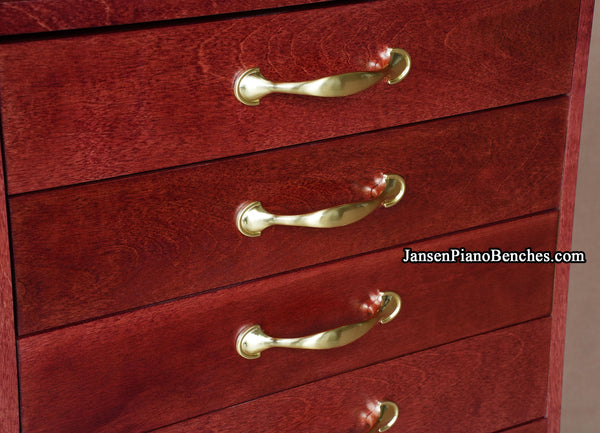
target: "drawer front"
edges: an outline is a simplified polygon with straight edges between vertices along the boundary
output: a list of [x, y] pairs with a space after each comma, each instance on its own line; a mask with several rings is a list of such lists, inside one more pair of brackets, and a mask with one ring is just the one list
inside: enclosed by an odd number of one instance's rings
[[[425, 264], [403, 263], [404, 251], [396, 248], [254, 282], [87, 323], [20, 339], [19, 343], [23, 432], [132, 432], [155, 428], [325, 377], [477, 334], [550, 314], [554, 264], [475, 264], [471, 263]], [[235, 350], [236, 337], [243, 326], [258, 324], [273, 337], [297, 337], [366, 320], [360, 304], [378, 291], [392, 291], [401, 296], [403, 306], [398, 317], [384, 325], [378, 325], [357, 341], [341, 348], [321, 351], [274, 349], [265, 351], [259, 359], [245, 360]], [[508, 251], [520, 251], [528, 247], [540, 251], [552, 251], [556, 242], [557, 214], [553, 212], [411, 245], [412, 250], [438, 251], [461, 246], [472, 251], [482, 251], [492, 246]], [[417, 380], [423, 373], [411, 372], [408, 376]]]
[[[568, 93], [570, 86], [578, 8], [577, 0], [450, 0], [442, 7], [436, 2], [387, 0], [286, 13], [112, 33], [88, 34], [45, 40], [28, 40], [3, 45], [0, 54], [0, 90], [9, 194], [13, 194], [185, 164], [361, 132]], [[404, 81], [391, 87], [381, 82], [364, 92], [341, 99], [269, 95], [256, 107], [244, 106], [233, 97], [233, 79], [244, 69], [257, 67], [272, 81], [299, 81], [372, 68], [385, 63], [380, 54], [388, 47], [405, 48], [413, 57], [413, 68]], [[327, 28], [327, 37], [314, 41]]]
[[[293, 269], [390, 246], [555, 208], [558, 204], [565, 131], [566, 97], [358, 136], [164, 172], [12, 197], [10, 205], [17, 297], [18, 328], [21, 335]], [[272, 226], [256, 239], [242, 236], [235, 227], [235, 210], [247, 200], [259, 200], [270, 212], [298, 214], [370, 198], [374, 181], [382, 172], [402, 174], [407, 182], [407, 193], [395, 207], [378, 209], [362, 221], [348, 226], [329, 230]]]
[[229, 0], [225, 2], [217, 2], [206, 0], [145, 0], [141, 2], [131, 2], [127, 0], [96, 0], [81, 2], [66, 2], [62, 0], [15, 0], [10, 2], [0, 2], [0, 35], [46, 32], [50, 31], [83, 28], [187, 18], [244, 11], [265, 9], [326, 1], [328, 0]]
[[[269, 431], [319, 433], [326, 431], [361, 433], [370, 429], [364, 418], [376, 401], [393, 400], [399, 407], [399, 418], [389, 432], [416, 433], [490, 433], [545, 416], [550, 334], [550, 319], [536, 321], [473, 338], [369, 367], [273, 395], [163, 429], [156, 433], [234, 432], [263, 433]], [[539, 427], [517, 429], [515, 433], [528, 432], [540, 432]]]

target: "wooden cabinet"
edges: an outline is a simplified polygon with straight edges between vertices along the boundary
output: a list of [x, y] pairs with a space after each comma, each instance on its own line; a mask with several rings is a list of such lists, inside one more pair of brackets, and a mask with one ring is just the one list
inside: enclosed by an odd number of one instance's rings
[[[1, 201], [0, 429], [9, 433], [287, 431], [367, 432], [378, 419], [377, 403], [389, 399], [399, 406], [399, 417], [390, 431], [433, 432], [558, 432], [568, 265], [551, 263], [408, 263], [405, 251], [441, 252], [456, 248], [466, 251], [547, 252], [569, 250], [579, 133], [593, 2], [571, 0], [326, 2], [271, 0], [218, 4], [180, 0], [140, 3], [135, 9], [120, 0], [83, 4], [53, 0], [0, 2], [0, 105], [2, 121], [5, 199]], [[408, 77], [393, 86], [379, 81], [364, 91], [338, 99], [282, 94], [267, 95], [258, 106], [245, 106], [234, 97], [234, 82], [244, 70], [257, 67], [270, 81], [297, 82], [349, 72], [386, 70], [389, 47], [403, 48], [412, 56]], [[245, 237], [236, 226], [236, 214], [247, 201], [260, 201], [270, 213], [299, 215], [348, 203], [365, 203], [383, 193], [385, 173], [403, 176], [407, 190], [395, 206], [377, 209], [356, 223], [334, 228], [270, 226], [258, 237]], [[399, 315], [346, 346], [327, 350], [271, 349], [257, 359], [245, 359], [236, 352], [236, 341], [242, 328], [257, 323], [271, 336], [294, 338], [369, 320], [380, 307], [378, 293], [396, 292], [403, 301]]]
[[[577, 23], [577, 0], [524, 0], [475, 2], [454, 0], [436, 8], [435, 2], [385, 0], [351, 5], [342, 5], [262, 15], [167, 25], [121, 31], [95, 32], [9, 44], [0, 55], [5, 145], [9, 194], [186, 164], [372, 130], [569, 93]], [[248, 68], [259, 67], [264, 75], [273, 81], [299, 81], [346, 72], [377, 68], [386, 61], [382, 53], [389, 47], [405, 48], [413, 59], [413, 68], [404, 81], [392, 87], [382, 84], [342, 100], [303, 98], [279, 95], [263, 99], [259, 108], [243, 106], [231, 95], [235, 75]]]
[[[436, 121], [237, 158], [89, 184], [21, 195], [10, 198], [19, 334], [27, 334], [212, 289], [344, 257], [551, 209], [558, 206], [566, 126], [567, 99], [559, 98]], [[404, 176], [408, 191], [396, 206], [375, 211], [372, 216], [348, 226], [327, 231], [285, 227], [269, 227], [258, 239], [241, 236], [234, 224], [236, 209], [247, 200], [259, 200], [271, 212], [299, 214], [340, 204], [368, 199], [386, 171]]]
[[329, 431], [332, 424], [338, 428], [333, 431], [366, 432], [369, 427], [364, 421], [364, 413], [372, 400], [393, 399], [402, 408], [395, 429], [407, 432], [491, 432], [544, 416], [545, 410], [549, 345], [549, 319], [535, 321], [399, 358], [313, 383], [214, 413], [164, 429], [158, 432], [181, 433], [202, 431], [249, 432], [279, 431], [290, 432], [301, 431], [312, 432]]
[[[341, 373], [507, 326], [547, 316], [551, 311], [553, 264], [403, 264], [404, 250], [400, 247], [276, 276], [192, 297], [23, 338], [20, 345], [21, 365], [22, 412], [25, 426], [36, 432], [43, 424], [48, 431], [57, 431], [61, 425], [67, 431], [93, 431], [92, 415], [105, 420], [103, 427], [106, 431], [143, 431]], [[378, 290], [399, 293], [403, 304], [400, 315], [388, 324], [378, 325], [359, 341], [338, 349], [297, 353], [291, 350], [275, 349], [267, 351], [257, 360], [247, 360], [237, 354], [233, 345], [241, 326], [258, 323], [265, 331], [277, 336], [300, 336], [364, 320], [367, 313], [358, 307]], [[538, 251], [552, 250], [555, 244], [557, 216], [554, 212], [411, 245], [414, 250], [446, 250], [455, 245], [480, 251], [493, 242], [505, 251], [520, 250], [530, 247]], [[86, 407], [91, 417], [82, 417], [80, 407]], [[392, 367], [388, 375], [393, 378], [400, 373]], [[387, 265], [384, 273], [381, 269], [381, 262]], [[107, 416], [118, 411], [119, 417]], [[429, 267], [424, 276], [422, 266]]]

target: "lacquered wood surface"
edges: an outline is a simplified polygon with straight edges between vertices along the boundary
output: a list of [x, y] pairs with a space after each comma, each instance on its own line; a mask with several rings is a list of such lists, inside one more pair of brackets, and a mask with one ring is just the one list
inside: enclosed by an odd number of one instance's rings
[[[404, 251], [397, 248], [257, 281], [116, 316], [21, 339], [20, 348], [23, 432], [124, 432], [145, 431], [308, 382], [501, 327], [549, 315], [552, 296], [553, 264], [465, 264], [403, 264]], [[339, 349], [319, 351], [271, 349], [255, 360], [242, 359], [235, 351], [236, 336], [244, 325], [259, 324], [272, 337], [298, 337], [361, 321], [369, 316], [359, 305], [378, 291], [395, 291], [401, 296], [403, 305], [398, 317], [386, 325], [378, 325], [357, 342]], [[553, 212], [412, 245], [413, 250], [444, 251], [451, 247], [463, 247], [471, 251], [482, 251], [492, 246], [508, 251], [521, 251], [528, 247], [536, 251], [552, 251], [556, 240], [557, 213]], [[536, 342], [517, 351], [515, 361], [522, 364], [514, 373], [515, 386], [503, 382], [491, 385], [499, 394], [510, 396], [516, 386], [522, 387], [513, 400], [518, 402], [522, 391], [530, 402], [543, 405], [545, 389], [532, 391], [519, 377], [526, 372], [532, 379], [547, 368], [547, 349], [535, 367], [528, 364], [521, 352], [536, 352]], [[390, 366], [383, 377], [421, 382], [430, 374]], [[451, 386], [461, 378], [445, 371], [451, 366], [440, 359], [438, 375]], [[513, 411], [501, 406], [497, 408], [508, 426], [536, 417], [512, 418]], [[506, 350], [490, 341], [488, 350], [501, 358]], [[482, 393], [489, 406], [495, 397], [486, 387], [472, 391]], [[414, 398], [412, 409], [435, 410]], [[459, 369], [470, 378], [475, 367], [467, 363]], [[411, 392], [403, 386], [397, 390], [411, 401]], [[359, 381], [341, 393], [355, 392]], [[478, 359], [478, 355], [465, 353], [465, 358]], [[454, 399], [454, 390], [442, 400]]]
[[[577, 0], [496, 0], [468, 1], [386, 0], [328, 8], [123, 32], [68, 36], [47, 40], [29, 40], [3, 45], [0, 50], [0, 75], [8, 185], [11, 194], [180, 165], [425, 120], [567, 93], [570, 87], [578, 8]], [[341, 73], [380, 68], [386, 62], [380, 56], [387, 46], [404, 48], [412, 55], [413, 67], [406, 79], [393, 87], [382, 82], [361, 93], [341, 99], [270, 95], [257, 107], [246, 107], [236, 100], [231, 89], [236, 75], [247, 68], [258, 67], [272, 81], [303, 81]], [[325, 28], [327, 35], [315, 43], [315, 35], [322, 35]]]
[[[192, 167], [14, 197], [10, 200], [17, 297], [19, 335], [25, 334], [334, 259], [555, 208], [558, 204], [565, 131], [566, 99], [556, 99], [288, 149]], [[356, 224], [334, 229], [270, 227], [259, 238], [247, 238], [235, 229], [235, 210], [247, 200], [259, 200], [271, 213], [298, 214], [370, 198], [378, 176], [386, 172], [405, 176], [408, 191], [398, 205], [387, 209], [380, 208]]]
[[547, 419], [541, 419], [524, 425], [506, 430], [502, 430], [502, 432], [496, 432], [499, 433], [547, 433]]
[[23, 34], [92, 27], [102, 27], [115, 25], [187, 18], [244, 11], [274, 8], [299, 4], [315, 3], [325, 0], [234, 0], [220, 1], [198, 0], [83, 0], [1, 0], [0, 5], [0, 35]]
[[[19, 418], [18, 376], [14, 316], [12, 275], [9, 238], [9, 232], [7, 224], [7, 214], [5, 197], [4, 183], [0, 181], [0, 433], [16, 433], [20, 432]], [[0, 180], [3, 176], [2, 159], [0, 155]]]
[[[578, 35], [573, 75], [573, 83], [570, 95], [570, 100], [564, 169], [562, 179], [560, 209], [560, 218], [558, 234], [558, 250], [567, 251], [571, 249], [575, 198], [576, 194], [577, 172], [587, 70], [594, 6], [594, 0], [583, 0], [581, 4]], [[555, 276], [555, 286], [553, 310], [552, 337], [549, 388], [548, 407], [548, 433], [559, 433], [561, 420], [562, 383], [564, 364], [565, 340], [567, 305], [567, 298], [570, 264], [557, 264]]]
[[[260, 433], [268, 431], [318, 433], [333, 431], [343, 433], [364, 433], [369, 427], [366, 421], [370, 405], [377, 401], [388, 400], [396, 402], [399, 407], [399, 418], [389, 432], [416, 433], [484, 433], [493, 432], [543, 416], [545, 411], [550, 330], [550, 319], [543, 319], [386, 362], [273, 395], [159, 430], [160, 433], [190, 433], [194, 432], [227, 433], [239, 432]], [[516, 431], [539, 432], [539, 428]]]

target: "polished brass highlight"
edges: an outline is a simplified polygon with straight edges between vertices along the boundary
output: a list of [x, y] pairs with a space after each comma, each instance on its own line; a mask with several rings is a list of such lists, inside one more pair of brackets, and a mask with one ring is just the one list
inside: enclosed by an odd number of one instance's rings
[[401, 297], [393, 292], [384, 292], [380, 295], [381, 306], [379, 310], [373, 317], [366, 321], [344, 326], [305, 337], [293, 338], [278, 338], [267, 336], [259, 325], [252, 325], [243, 329], [238, 336], [236, 343], [236, 350], [243, 357], [247, 359], [257, 359], [264, 350], [277, 347], [282, 348], [322, 350], [340, 347], [348, 344], [363, 336], [378, 323], [384, 324], [389, 322], [396, 317], [401, 307]]
[[386, 184], [385, 190], [377, 197], [369, 201], [341, 205], [306, 214], [296, 215], [277, 215], [267, 212], [259, 201], [251, 202], [239, 209], [236, 215], [236, 226], [241, 233], [250, 237], [260, 236], [264, 229], [273, 225], [279, 225], [321, 228], [331, 228], [344, 226], [356, 222], [368, 215], [381, 205], [386, 208], [394, 205], [403, 197], [406, 187], [404, 179], [398, 175], [386, 173], [383, 177]]
[[260, 72], [259, 68], [254, 68], [247, 70], [238, 76], [234, 84], [234, 93], [237, 99], [246, 105], [253, 106], [258, 105], [261, 98], [271, 93], [283, 93], [324, 97], [340, 97], [352, 95], [370, 87], [386, 77], [389, 85], [399, 83], [409, 72], [411, 65], [411, 60], [409, 55], [405, 50], [391, 47], [388, 51], [390, 58], [389, 65], [377, 71], [355, 72], [326, 77], [310, 81], [286, 83], [277, 83], [267, 80]]
[[398, 406], [394, 402], [388, 401], [384, 401], [379, 403], [379, 411], [380, 413], [378, 421], [367, 433], [380, 433], [384, 432], [393, 426], [397, 419], [399, 414], [399, 410]]

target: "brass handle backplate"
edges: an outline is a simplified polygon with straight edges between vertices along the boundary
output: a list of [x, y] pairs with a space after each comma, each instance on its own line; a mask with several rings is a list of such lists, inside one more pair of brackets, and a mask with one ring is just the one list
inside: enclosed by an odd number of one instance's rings
[[320, 228], [331, 228], [344, 226], [356, 222], [368, 215], [380, 206], [387, 207], [393, 206], [403, 197], [406, 187], [404, 179], [400, 175], [386, 174], [382, 176], [386, 184], [385, 189], [381, 194], [372, 200], [341, 205], [306, 214], [296, 215], [277, 215], [267, 212], [259, 201], [251, 202], [239, 209], [236, 215], [236, 226], [241, 233], [250, 237], [260, 236], [263, 230], [273, 225], [281, 225]]
[[379, 402], [379, 417], [377, 423], [366, 433], [380, 433], [384, 432], [393, 426], [397, 419], [399, 414], [399, 409], [396, 403], [389, 401]]
[[352, 95], [370, 87], [386, 77], [389, 84], [395, 84], [401, 81], [408, 74], [411, 64], [410, 56], [405, 50], [391, 47], [388, 51], [390, 58], [389, 64], [385, 67], [376, 71], [353, 72], [302, 82], [280, 83], [271, 82], [263, 76], [258, 68], [248, 69], [238, 76], [234, 84], [234, 93], [237, 99], [246, 105], [253, 106], [258, 105], [261, 98], [271, 93], [283, 93], [324, 97], [342, 97]]
[[247, 359], [257, 359], [263, 351], [272, 348], [310, 349], [319, 350], [337, 348], [348, 344], [363, 336], [378, 323], [384, 324], [389, 322], [396, 317], [401, 307], [401, 297], [393, 292], [384, 292], [379, 294], [381, 306], [376, 314], [367, 321], [340, 327], [304, 337], [294, 338], [275, 338], [265, 334], [259, 325], [251, 325], [241, 330], [236, 342], [236, 351], [243, 357]]

